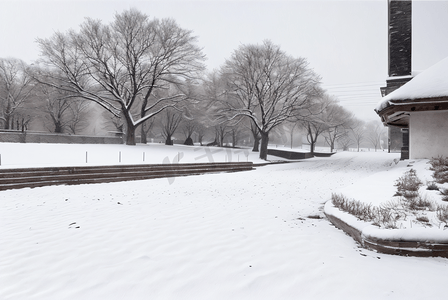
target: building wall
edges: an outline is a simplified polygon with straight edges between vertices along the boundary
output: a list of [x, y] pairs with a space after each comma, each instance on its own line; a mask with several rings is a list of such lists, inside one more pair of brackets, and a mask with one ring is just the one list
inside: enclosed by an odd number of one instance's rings
[[424, 158], [429, 159], [433, 157], [444, 156], [448, 156], [448, 111], [426, 111], [422, 112], [411, 112], [409, 128], [410, 128], [410, 159], [420, 159]]
[[388, 134], [389, 144], [388, 151], [392, 153], [395, 152], [401, 152], [401, 149], [403, 145], [403, 134], [401, 130], [401, 128], [395, 126], [389, 125], [388, 128]]

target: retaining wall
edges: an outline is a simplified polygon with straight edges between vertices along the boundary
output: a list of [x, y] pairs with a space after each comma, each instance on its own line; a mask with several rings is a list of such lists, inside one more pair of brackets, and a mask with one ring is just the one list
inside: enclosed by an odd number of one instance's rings
[[324, 212], [329, 221], [336, 227], [342, 230], [354, 239], [363, 247], [367, 249], [376, 251], [379, 253], [407, 256], [428, 257], [443, 257], [448, 258], [448, 242], [431, 242], [430, 240], [424, 241], [420, 240], [402, 239], [398, 240], [381, 238], [373, 236], [367, 236], [360, 230], [355, 227], [348, 224], [328, 211]]
[[314, 156], [310, 153], [306, 152], [295, 152], [282, 150], [272, 149], [268, 149], [267, 153], [270, 155], [276, 156], [288, 159], [302, 159], [311, 158]]
[[0, 142], [17, 143], [53, 143], [76, 144], [123, 144], [123, 139], [119, 136], [91, 136], [75, 135], [61, 134], [47, 133], [24, 131], [26, 132], [1, 130], [0, 133]]

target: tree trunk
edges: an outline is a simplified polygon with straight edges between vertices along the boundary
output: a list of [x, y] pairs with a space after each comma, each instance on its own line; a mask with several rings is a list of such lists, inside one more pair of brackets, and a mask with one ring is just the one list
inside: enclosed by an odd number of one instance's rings
[[6, 130], [10, 129], [10, 117], [11, 116], [7, 115], [5, 117], [4, 125], [4, 129], [8, 129]]
[[252, 151], [255, 152], [259, 152], [260, 138], [257, 136], [259, 135], [255, 136], [254, 137], [254, 143]]
[[128, 121], [127, 123], [126, 136], [126, 145], [136, 145], [135, 138], [135, 129], [136, 129], [132, 123], [133, 122]]
[[144, 125], [144, 123], [143, 123], [139, 126], [141, 126], [141, 143], [143, 144], [147, 144], [147, 139], [145, 130]]
[[233, 132], [232, 133], [232, 147], [235, 148], [238, 141], [238, 137], [237, 133]]
[[169, 134], [166, 138], [165, 143], [165, 145], [173, 145], [173, 140], [172, 140], [170, 135]]
[[267, 154], [269, 138], [269, 132], [260, 132], [261, 136], [261, 145], [259, 158], [265, 160], [267, 160]]
[[55, 121], [55, 125], [54, 123], [55, 127], [54, 132], [57, 133], [62, 133], [63, 131], [62, 125], [58, 120], [56, 123]]
[[314, 154], [315, 148], [315, 142], [314, 141], [310, 143], [310, 150], [311, 154]]
[[194, 145], [193, 138], [192, 140], [191, 136], [188, 136], [185, 141], [184, 144], [185, 145], [192, 146]]

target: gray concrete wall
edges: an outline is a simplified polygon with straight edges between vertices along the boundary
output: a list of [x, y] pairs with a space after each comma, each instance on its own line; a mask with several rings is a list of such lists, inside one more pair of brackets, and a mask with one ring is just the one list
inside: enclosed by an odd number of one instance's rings
[[35, 132], [24, 132], [24, 133], [16, 131], [0, 131], [0, 142], [19, 143], [52, 143], [75, 144], [123, 144], [123, 140], [122, 137], [116, 136], [90, 136], [74, 135], [58, 134]]
[[411, 112], [409, 128], [410, 132], [409, 136], [410, 138], [410, 159], [429, 159], [433, 157], [448, 156], [448, 111], [424, 111], [422, 112]]

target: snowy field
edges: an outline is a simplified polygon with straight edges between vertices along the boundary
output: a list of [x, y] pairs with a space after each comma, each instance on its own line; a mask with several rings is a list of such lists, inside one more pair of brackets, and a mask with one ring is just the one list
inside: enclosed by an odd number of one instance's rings
[[[381, 152], [341, 152], [329, 158], [315, 158], [293, 163], [264, 166], [247, 172], [180, 177], [171, 182], [166, 179], [72, 186], [56, 186], [0, 192], [0, 299], [324, 299], [444, 299], [447, 293], [446, 276], [448, 269], [448, 260], [443, 258], [422, 258], [385, 255], [362, 249], [350, 237], [323, 218], [323, 206], [333, 192], [354, 190], [355, 195], [368, 185], [379, 189], [393, 182], [372, 182], [366, 179], [380, 172], [401, 174], [408, 169], [406, 165], [393, 163], [400, 155]], [[210, 161], [257, 161], [257, 154], [242, 150], [227, 150], [193, 147], [155, 145], [130, 147], [123, 146], [87, 145], [1, 144], [2, 168], [32, 165], [84, 165], [87, 151], [87, 164], [135, 163], [144, 158], [146, 163]]]

